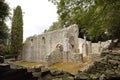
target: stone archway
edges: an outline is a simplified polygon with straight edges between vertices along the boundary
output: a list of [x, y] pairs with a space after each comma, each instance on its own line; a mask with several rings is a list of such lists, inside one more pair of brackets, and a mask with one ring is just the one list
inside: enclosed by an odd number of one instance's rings
[[62, 53], [63, 50], [63, 46], [61, 44], [57, 44], [56, 47], [58, 50], [59, 48]]

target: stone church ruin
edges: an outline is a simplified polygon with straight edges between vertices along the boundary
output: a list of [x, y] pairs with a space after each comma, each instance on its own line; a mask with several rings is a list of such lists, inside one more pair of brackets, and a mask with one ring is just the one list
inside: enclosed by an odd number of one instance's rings
[[26, 39], [26, 40], [23, 47], [22, 55], [22, 60], [30, 62], [45, 62], [51, 65], [55, 63], [62, 62], [82, 62], [83, 57], [88, 56], [91, 60], [95, 59], [95, 57], [101, 53], [103, 49], [105, 49], [109, 46], [111, 41], [110, 40], [105, 42], [91, 43], [90, 41], [86, 41], [86, 39], [78, 38], [79, 30], [77, 26], [78, 25], [72, 25], [66, 28], [62, 29], [61, 29], [46, 33], [39, 35], [32, 36]]

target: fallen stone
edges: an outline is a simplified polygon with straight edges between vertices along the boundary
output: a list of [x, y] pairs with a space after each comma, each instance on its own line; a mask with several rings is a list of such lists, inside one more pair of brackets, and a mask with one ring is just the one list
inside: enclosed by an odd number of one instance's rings
[[68, 79], [69, 80], [74, 80], [74, 77], [69, 76]]
[[40, 72], [41, 71], [41, 67], [34, 67], [34, 71], [36, 72]]
[[32, 74], [34, 75], [32, 76], [39, 77], [37, 78], [41, 77], [41, 72], [33, 72]]
[[51, 79], [54, 80], [64, 80], [61, 78], [54, 78], [56, 79]]
[[89, 80], [90, 78], [90, 76], [86, 73], [81, 73], [75, 77], [75, 80]]
[[43, 77], [47, 75], [48, 74], [50, 74], [50, 70], [47, 68], [43, 67], [42, 69], [41, 67], [41, 77]]
[[2, 56], [0, 56], [0, 63], [4, 63], [4, 57]]
[[52, 76], [64, 75], [62, 74], [64, 74], [63, 71], [62, 71], [55, 69], [51, 69], [50, 72]]
[[112, 65], [119, 65], [120, 63], [119, 61], [113, 60], [109, 60], [108, 62]]
[[102, 74], [99, 78], [99, 80], [106, 80], [106, 78], [105, 74]]
[[89, 74], [90, 78], [90, 79], [94, 80], [98, 80], [99, 79], [99, 75], [97, 74]]

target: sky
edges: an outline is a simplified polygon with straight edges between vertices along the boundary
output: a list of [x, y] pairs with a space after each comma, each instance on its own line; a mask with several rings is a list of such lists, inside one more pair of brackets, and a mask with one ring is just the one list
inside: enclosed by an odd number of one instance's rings
[[[58, 16], [56, 12], [57, 10], [56, 6], [50, 2], [47, 1], [49, 0], [5, 0], [9, 5], [11, 9], [10, 13], [11, 12], [13, 15], [13, 9], [17, 7], [19, 5], [21, 6], [23, 14], [23, 23], [24, 23], [23, 27], [23, 31], [24, 41], [27, 37], [31, 36], [36, 35], [43, 33], [45, 29], [47, 29], [51, 26], [53, 22], [57, 21]], [[7, 24], [10, 29], [11, 25], [11, 21], [9, 21], [11, 20], [7, 21]]]

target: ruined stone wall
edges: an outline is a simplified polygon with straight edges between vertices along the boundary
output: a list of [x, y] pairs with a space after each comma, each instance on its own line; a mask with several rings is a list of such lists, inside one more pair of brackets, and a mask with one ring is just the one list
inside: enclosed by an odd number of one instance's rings
[[[78, 49], [78, 27], [75, 25], [74, 25], [70, 26], [70, 27], [59, 30], [57, 30], [43, 34], [34, 36], [27, 38], [25, 42], [23, 47], [22, 58], [23, 60], [33, 62], [46, 62], [47, 60], [46, 61], [47, 56], [49, 56], [51, 52], [53, 52], [56, 48], [57, 45], [60, 44], [63, 46], [63, 52], [67, 52], [66, 51], [73, 53], [71, 52], [76, 52]], [[67, 58], [64, 56], [63, 54], [64, 58]], [[67, 42], [66, 40], [67, 38]]]
[[[22, 58], [24, 61], [35, 62], [48, 62], [49, 59], [52, 65], [52, 63], [60, 62], [61, 61], [61, 57], [60, 59], [57, 59], [57, 57], [62, 56], [62, 62], [63, 61], [70, 61], [68, 62], [75, 61], [81, 61], [82, 58], [86, 56], [89, 56], [92, 60], [92, 56], [96, 57], [96, 56], [100, 55], [101, 52], [109, 46], [111, 41], [109, 39], [109, 41], [94, 43], [89, 42], [91, 41], [87, 41], [84, 39], [78, 38], [78, 35], [79, 31], [77, 25], [70, 25], [72, 26], [63, 29], [57, 30], [43, 34], [39, 35], [32, 36], [26, 39], [26, 42], [25, 42], [23, 47]], [[59, 45], [62, 46], [62, 51], [57, 54], [56, 49]], [[62, 55], [61, 54], [62, 52]]]
[[[91, 43], [90, 41], [86, 41], [83, 39], [80, 38], [78, 39], [79, 43], [79, 51], [81, 55], [82, 53], [83, 57], [88, 56], [91, 61], [95, 61], [96, 60], [101, 56], [99, 55], [103, 52], [102, 51], [108, 48], [111, 42], [111, 40], [106, 41], [102, 42], [99, 41], [98, 43]], [[85, 42], [86, 42], [86, 43], [85, 44]]]
[[[111, 40], [107, 40], [109, 41], [100, 42], [100, 41], [97, 43], [91, 43], [91, 41], [86, 41], [87, 46], [86, 44], [86, 46], [88, 51], [87, 50], [88, 53], [86, 54], [100, 54], [102, 51], [103, 50], [108, 48], [111, 42]], [[81, 38], [78, 39], [79, 43], [79, 52], [82, 54], [84, 54], [84, 47], [83, 46], [85, 42], [85, 40]]]

